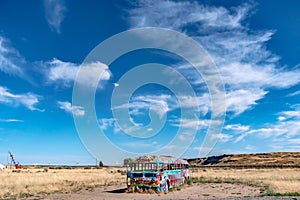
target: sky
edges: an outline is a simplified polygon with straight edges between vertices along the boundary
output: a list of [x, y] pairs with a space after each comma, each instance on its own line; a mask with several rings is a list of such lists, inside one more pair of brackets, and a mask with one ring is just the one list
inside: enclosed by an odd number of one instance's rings
[[[178, 156], [185, 158], [223, 154], [289, 151], [299, 152], [300, 148], [300, 24], [299, 1], [291, 0], [287, 2], [267, 0], [261, 1], [216, 1], [212, 0], [194, 1], [139, 0], [135, 1], [66, 1], [62, 0], [24, 1], [6, 0], [0, 2], [0, 163], [9, 163], [8, 151], [12, 152], [21, 164], [54, 164], [83, 165], [94, 164], [101, 159], [106, 164], [121, 164], [126, 151], [137, 155], [157, 152], [171, 154], [176, 151]], [[191, 39], [203, 49], [204, 54], [197, 59], [203, 59], [208, 54], [210, 64], [215, 67], [225, 95], [222, 104], [212, 91], [214, 84], [205, 70], [199, 73], [188, 60], [175, 52], [186, 44], [179, 40], [163, 37], [154, 30], [169, 30]], [[121, 54], [110, 63], [100, 59], [104, 55], [116, 53], [140, 40], [152, 40], [155, 47], [156, 43], [154, 37], [162, 47], [166, 43], [171, 44], [173, 52], [167, 51], [161, 48], [143, 48]], [[131, 30], [146, 30], [143, 35], [139, 35], [135, 38], [126, 38], [113, 45], [101, 46], [104, 42], [120, 33]], [[81, 86], [88, 91], [94, 87], [94, 97], [89, 100], [88, 92], [75, 93]], [[101, 140], [107, 140], [122, 153], [107, 148]], [[197, 50], [191, 48], [183, 50], [186, 55], [192, 55]], [[96, 118], [96, 126], [88, 126], [91, 115]], [[203, 144], [208, 134], [211, 142], [209, 148]], [[220, 128], [207, 131], [216, 124]], [[130, 91], [130, 87], [135, 84], [141, 84]], [[146, 27], [154, 27], [163, 29], [142, 29]], [[200, 153], [206, 148], [210, 149], [204, 154]], [[82, 105], [94, 101], [94, 105]], [[221, 116], [218, 122], [213, 116]], [[92, 84], [92, 80], [97, 80], [96, 84]]]

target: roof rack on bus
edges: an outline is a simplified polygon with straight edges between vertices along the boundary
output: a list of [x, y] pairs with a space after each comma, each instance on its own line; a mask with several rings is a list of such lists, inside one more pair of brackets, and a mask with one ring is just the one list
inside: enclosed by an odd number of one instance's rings
[[179, 169], [188, 168], [188, 163], [186, 160], [182, 159], [175, 158], [170, 156], [145, 156], [137, 158], [134, 161], [127, 166], [127, 171], [153, 171], [172, 170]]

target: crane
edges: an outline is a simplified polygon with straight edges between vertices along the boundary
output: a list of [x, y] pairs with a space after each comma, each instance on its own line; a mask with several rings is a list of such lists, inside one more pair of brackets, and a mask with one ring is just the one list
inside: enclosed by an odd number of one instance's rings
[[17, 169], [21, 169], [24, 167], [18, 163], [20, 162], [16, 162], [13, 155], [9, 150], [8, 152], [12, 162], [16, 168]]

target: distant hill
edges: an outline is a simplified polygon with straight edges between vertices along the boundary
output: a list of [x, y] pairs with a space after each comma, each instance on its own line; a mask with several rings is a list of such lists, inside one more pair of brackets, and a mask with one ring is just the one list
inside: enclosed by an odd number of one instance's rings
[[191, 167], [212, 166], [251, 166], [255, 167], [264, 166], [291, 166], [300, 167], [300, 152], [277, 152], [275, 153], [269, 153], [247, 154], [230, 154], [226, 155], [226, 154], [218, 156], [214, 156], [203, 158], [197, 158], [187, 159]]

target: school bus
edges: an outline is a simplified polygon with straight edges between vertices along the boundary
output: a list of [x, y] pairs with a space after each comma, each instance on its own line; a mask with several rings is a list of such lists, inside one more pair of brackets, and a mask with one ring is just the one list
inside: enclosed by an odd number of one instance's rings
[[177, 187], [186, 183], [190, 176], [188, 168], [188, 162], [183, 159], [179, 159], [169, 156], [144, 156], [136, 159], [131, 163], [127, 167], [127, 177], [126, 182], [128, 191], [136, 191], [141, 190], [145, 191], [150, 189], [159, 192], [168, 192], [172, 188]]

